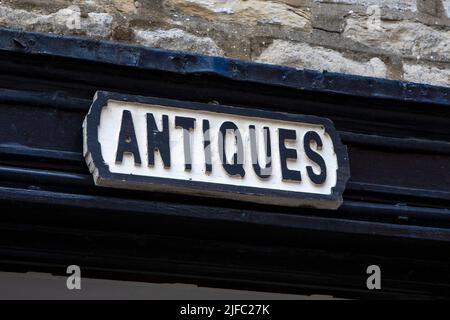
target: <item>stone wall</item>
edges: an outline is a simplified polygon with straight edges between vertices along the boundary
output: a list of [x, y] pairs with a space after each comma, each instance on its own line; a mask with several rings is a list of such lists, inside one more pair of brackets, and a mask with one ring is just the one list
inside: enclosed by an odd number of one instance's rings
[[450, 82], [450, 0], [239, 0], [79, 0], [75, 1], [57, 0], [1, 0], [0, 5], [0, 26], [25, 30], [78, 35], [141, 44], [152, 47], [171, 49], [285, 65], [295, 67], [346, 73], [449, 86]]

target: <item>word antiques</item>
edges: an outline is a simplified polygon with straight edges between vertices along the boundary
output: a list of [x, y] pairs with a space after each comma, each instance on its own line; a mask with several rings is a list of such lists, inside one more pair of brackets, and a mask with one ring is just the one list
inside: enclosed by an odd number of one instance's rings
[[[314, 195], [335, 196], [340, 182], [339, 171], [348, 172], [346, 149], [341, 143], [331, 121], [322, 118], [243, 109], [225, 106], [188, 103], [99, 92], [85, 121], [85, 155], [97, 185], [156, 191], [186, 193], [187, 189], [194, 194], [224, 197], [227, 192], [235, 193], [237, 199], [267, 203], [281, 202], [286, 205], [300, 205], [309, 203], [315, 206], [321, 206]], [[335, 207], [329, 204], [337, 199], [331, 199], [321, 207]], [[268, 189], [273, 192], [261, 197]], [[96, 161], [94, 153], [102, 158]], [[299, 194], [309, 195], [300, 199]]]

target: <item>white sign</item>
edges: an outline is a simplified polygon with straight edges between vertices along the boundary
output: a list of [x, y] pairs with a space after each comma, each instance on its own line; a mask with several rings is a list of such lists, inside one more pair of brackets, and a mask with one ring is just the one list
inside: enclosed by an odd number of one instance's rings
[[95, 184], [101, 186], [218, 197], [262, 203], [290, 206], [307, 206], [334, 209], [342, 203], [342, 192], [349, 174], [346, 148], [342, 145], [331, 121], [323, 118], [237, 108], [226, 106], [203, 104], [102, 92], [98, 91], [84, 124], [84, 154], [88, 165], [94, 177]]

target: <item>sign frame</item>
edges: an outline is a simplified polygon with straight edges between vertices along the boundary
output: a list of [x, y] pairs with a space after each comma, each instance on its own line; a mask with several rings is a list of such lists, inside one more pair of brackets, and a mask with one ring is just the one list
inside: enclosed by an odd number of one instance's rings
[[[331, 120], [311, 115], [303, 115], [222, 105], [192, 102], [103, 91], [97, 91], [90, 109], [83, 122], [83, 154], [87, 164], [97, 186], [147, 191], [162, 192], [198, 196], [213, 197], [257, 203], [294, 207], [307, 207], [323, 209], [337, 209], [342, 203], [342, 195], [350, 175], [347, 147], [342, 144], [340, 137]], [[323, 126], [326, 133], [330, 136], [336, 155], [338, 167], [336, 177], [336, 184], [332, 189], [331, 194], [321, 194], [254, 187], [223, 184], [216, 183], [127, 174], [111, 172], [102, 155], [100, 143], [98, 139], [98, 129], [102, 108], [107, 105], [109, 100], [143, 104], [151, 104], [177, 108], [230, 114], [237, 116], [254, 117], [280, 121], [297, 122]]]

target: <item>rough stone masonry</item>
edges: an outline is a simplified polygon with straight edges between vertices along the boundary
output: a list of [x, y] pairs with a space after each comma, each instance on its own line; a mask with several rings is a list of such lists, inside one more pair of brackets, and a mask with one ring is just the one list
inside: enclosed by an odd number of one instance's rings
[[69, 35], [77, 35], [140, 44], [151, 47], [178, 50], [218, 56], [222, 56], [302, 68], [378, 77], [447, 86], [450, 84], [450, 0], [243, 0], [58, 0], [1, 0], [0, 5], [0, 26], [30, 31], [38, 31]]

